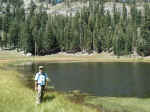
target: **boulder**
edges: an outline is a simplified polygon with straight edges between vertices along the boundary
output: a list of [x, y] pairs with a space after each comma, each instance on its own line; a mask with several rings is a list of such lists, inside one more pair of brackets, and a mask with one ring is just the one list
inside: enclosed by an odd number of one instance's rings
[[26, 56], [32, 56], [32, 53], [27, 53]]

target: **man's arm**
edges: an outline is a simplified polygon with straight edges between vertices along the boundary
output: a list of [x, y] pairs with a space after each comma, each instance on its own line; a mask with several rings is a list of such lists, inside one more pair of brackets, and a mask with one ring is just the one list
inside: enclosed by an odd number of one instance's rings
[[36, 91], [38, 87], [38, 83], [36, 79], [35, 81], [35, 89]]
[[48, 83], [49, 79], [47, 73], [46, 75], [46, 86], [48, 86]]
[[38, 86], [38, 73], [37, 73], [34, 80], [35, 80], [35, 90], [37, 90]]

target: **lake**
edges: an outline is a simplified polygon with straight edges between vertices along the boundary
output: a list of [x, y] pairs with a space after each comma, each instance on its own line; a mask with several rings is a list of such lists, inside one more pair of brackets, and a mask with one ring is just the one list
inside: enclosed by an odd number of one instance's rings
[[49, 77], [52, 81], [52, 83], [55, 87], [55, 89], [61, 91], [65, 91], [80, 90], [81, 92], [88, 93], [98, 96], [102, 96], [123, 97], [150, 97], [150, 63], [126, 63], [120, 62], [116, 63], [92, 62], [87, 62], [85, 63], [40, 63], [29, 65], [19, 66], [18, 65], [17, 70], [23, 73], [24, 73], [25, 77], [31, 78], [38, 70], [38, 66], [41, 65], [45, 66], [45, 72], [47, 72]]

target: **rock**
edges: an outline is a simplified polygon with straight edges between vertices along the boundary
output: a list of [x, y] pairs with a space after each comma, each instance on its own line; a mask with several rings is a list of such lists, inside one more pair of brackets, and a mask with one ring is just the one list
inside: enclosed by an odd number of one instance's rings
[[32, 56], [32, 53], [27, 53], [26, 56]]
[[23, 53], [23, 54], [20, 55], [25, 56], [27, 55]]
[[23, 51], [21, 51], [20, 54], [25, 54], [25, 52]]

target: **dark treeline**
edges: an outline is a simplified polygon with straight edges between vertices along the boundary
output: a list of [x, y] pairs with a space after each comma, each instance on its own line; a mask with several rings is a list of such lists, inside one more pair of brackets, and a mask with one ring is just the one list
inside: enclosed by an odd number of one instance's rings
[[[33, 54], [43, 55], [47, 54], [56, 53], [61, 51], [74, 53], [79, 51], [86, 52], [91, 52], [95, 51], [99, 53], [103, 51], [112, 52], [118, 56], [123, 55], [127, 55], [132, 54], [136, 52], [141, 55], [144, 56], [150, 55], [150, 8], [148, 4], [143, 5], [144, 10], [138, 10], [135, 3], [127, 4], [131, 7], [129, 12], [126, 7], [126, 3], [122, 4], [123, 6], [122, 10], [117, 10], [115, 3], [111, 12], [104, 10], [104, 2], [101, 0], [89, 0], [89, 7], [83, 7], [81, 11], [74, 16], [60, 15], [51, 15], [47, 14], [42, 5], [38, 8], [32, 1], [28, 10], [24, 10], [24, 5], [22, 0], [9, 0], [3, 6], [1, 3], [0, 12], [4, 12], [6, 13], [1, 13], [0, 18], [0, 46], [3, 48], [17, 49], [19, 51], [31, 52]], [[81, 0], [81, 4], [85, 1]]]

